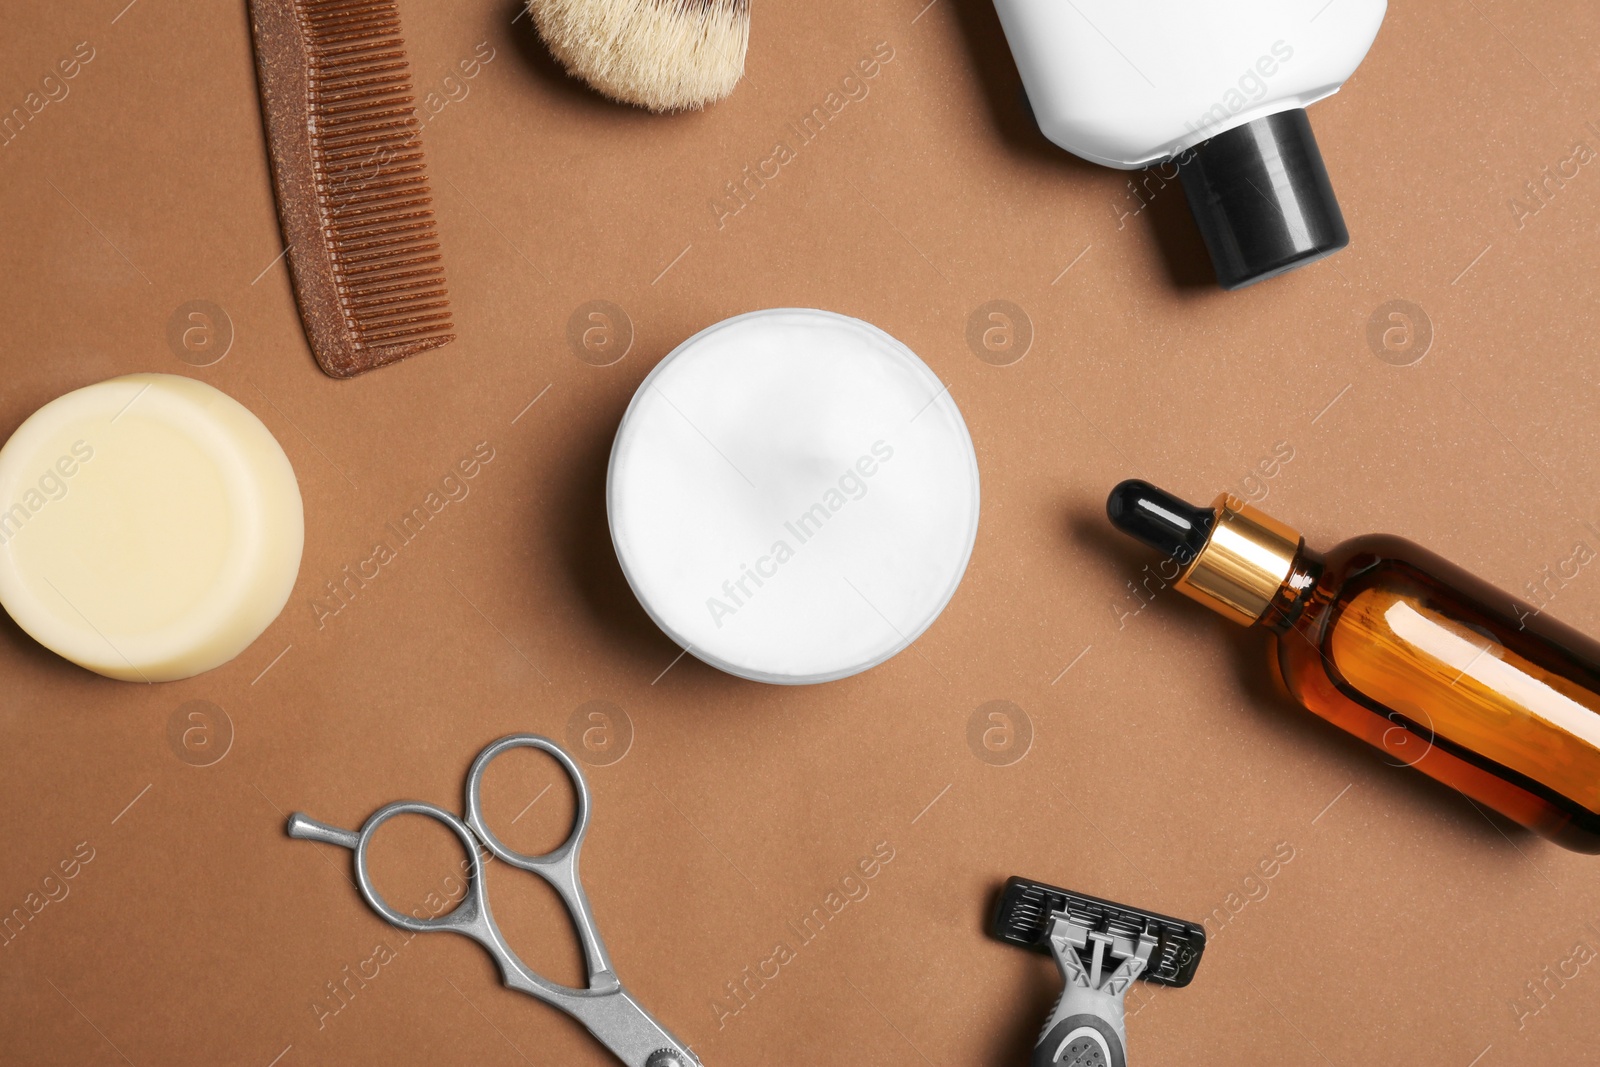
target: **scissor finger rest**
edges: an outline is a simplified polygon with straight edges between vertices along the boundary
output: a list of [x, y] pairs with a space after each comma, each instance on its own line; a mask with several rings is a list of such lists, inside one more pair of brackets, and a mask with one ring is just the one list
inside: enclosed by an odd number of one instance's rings
[[[386, 805], [370, 816], [359, 832], [345, 831], [297, 813], [289, 819], [288, 836], [339, 845], [354, 851], [357, 885], [370, 907], [392, 925], [413, 932], [450, 930], [475, 936], [474, 932], [488, 933], [484, 921], [488, 917], [487, 902], [483, 883], [480, 846], [468, 827], [454, 814], [425, 802], [405, 801]], [[462, 844], [468, 857], [468, 887], [463, 899], [448, 913], [436, 916], [423, 916], [404, 913], [391, 906], [379, 892], [370, 874], [368, 852], [374, 834], [388, 820], [402, 814], [422, 815], [444, 824]]]

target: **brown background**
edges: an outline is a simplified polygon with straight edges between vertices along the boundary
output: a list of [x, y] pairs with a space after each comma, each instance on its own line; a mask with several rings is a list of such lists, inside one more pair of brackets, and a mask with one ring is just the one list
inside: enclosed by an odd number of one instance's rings
[[[1350, 741], [1271, 691], [1256, 640], [1166, 590], [1132, 616], [1145, 555], [1109, 534], [1099, 509], [1111, 483], [1138, 474], [1198, 499], [1233, 489], [1283, 441], [1294, 455], [1266, 485], [1265, 506], [1320, 545], [1379, 529], [1416, 538], [1510, 590], [1600, 540], [1600, 398], [1593, 355], [1600, 173], [1584, 167], [1520, 224], [1508, 201], [1600, 134], [1600, 18], [1591, 2], [1398, 4], [1347, 90], [1311, 112], [1354, 239], [1335, 259], [1236, 295], [1215, 290], [1177, 185], [1136, 214], [1127, 174], [1078, 163], [1032, 131], [992, 8], [979, 0], [758, 3], [746, 81], [705, 114], [658, 118], [602, 102], [556, 72], [510, 0], [402, 5], [419, 89], [430, 90], [486, 40], [496, 57], [424, 130], [460, 335], [454, 346], [346, 383], [322, 377], [305, 347], [282, 262], [243, 4], [84, 0], [13, 12], [0, 39], [0, 105], [9, 110], [82, 40], [96, 57], [0, 156], [1, 434], [59, 393], [114, 374], [155, 370], [199, 376], [259, 413], [292, 458], [306, 503], [307, 539], [300, 580], [282, 617], [235, 662], [188, 681], [142, 688], [84, 673], [0, 622], [0, 912], [20, 906], [81, 841], [95, 854], [0, 955], [0, 1061], [36, 1063], [608, 1063], [571, 1020], [499, 986], [486, 956], [461, 938], [405, 938], [373, 917], [350, 884], [346, 854], [284, 837], [291, 809], [353, 827], [387, 800], [418, 796], [459, 810], [463, 773], [482, 744], [513, 730], [565, 736], [575, 708], [602, 699], [624, 710], [635, 737], [621, 761], [587, 770], [596, 801], [585, 879], [623, 981], [708, 1063], [1020, 1063], [1059, 985], [1049, 962], [987, 940], [983, 924], [999, 882], [1018, 873], [1197, 920], [1245, 896], [1257, 864], [1286, 842], [1295, 857], [1215, 934], [1193, 986], [1143, 1001], [1129, 1028], [1141, 1064], [1587, 1063], [1600, 980], [1592, 964], [1519, 1023], [1512, 1000], [1600, 933], [1596, 861], [1551, 847]], [[952, 388], [980, 453], [985, 509], [970, 572], [942, 619], [908, 652], [860, 677], [812, 688], [762, 687], [687, 659], [649, 623], [622, 581], [604, 528], [603, 469], [616, 422], [641, 377], [683, 337], [730, 314], [773, 305], [819, 306], [863, 317], [909, 343]], [[496, 457], [397, 562], [319, 630], [310, 601], [484, 440]], [[881, 41], [895, 56], [830, 126], [720, 231], [710, 202]], [[720, 1025], [713, 1004], [881, 841], [895, 858], [771, 983]], [[496, 909], [529, 960], [571, 978], [572, 944], [544, 887], [493, 870]], [[401, 904], [439, 887], [456, 859], [438, 834], [404, 825], [378, 849], [383, 886]], [[192, 298], [222, 306], [237, 336], [224, 360], [196, 370], [168, 347], [167, 319]], [[968, 315], [991, 298], [1021, 306], [1036, 333], [1025, 359], [997, 368], [968, 349]], [[568, 346], [568, 316], [598, 298], [623, 307], [637, 334], [624, 360], [596, 368]], [[997, 768], [968, 748], [968, 719], [990, 700], [1015, 701], [1035, 733], [1021, 761]], [[1433, 340], [1380, 359], [1367, 320], [1389, 300], [1413, 301]], [[536, 756], [490, 780], [502, 824], [555, 776]], [[189, 701], [212, 701], [231, 721], [231, 747], [215, 714], [209, 757], [170, 740], [169, 725]], [[314, 1002], [383, 943], [395, 957], [321, 1028]], [[1557, 593], [1551, 612], [1600, 632], [1600, 571], [1588, 568]], [[559, 789], [517, 824], [523, 845], [560, 832]]]

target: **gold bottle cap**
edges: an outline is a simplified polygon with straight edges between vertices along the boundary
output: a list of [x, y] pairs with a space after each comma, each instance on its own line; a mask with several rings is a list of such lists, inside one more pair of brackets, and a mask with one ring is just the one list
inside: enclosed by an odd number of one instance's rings
[[1264, 615], [1290, 571], [1303, 541], [1297, 531], [1227, 493], [1221, 495], [1214, 504], [1216, 518], [1207, 542], [1174, 584], [1181, 592], [1244, 625], [1252, 625]]

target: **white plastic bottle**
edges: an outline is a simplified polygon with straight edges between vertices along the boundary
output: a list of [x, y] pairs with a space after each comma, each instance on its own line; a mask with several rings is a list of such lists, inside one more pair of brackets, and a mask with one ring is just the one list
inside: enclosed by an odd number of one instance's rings
[[1052, 142], [1092, 162], [1132, 170], [1166, 161], [1176, 168], [1223, 288], [1239, 288], [1327, 256], [1348, 244], [1348, 232], [1303, 109], [1338, 90], [1363, 59], [1387, 9], [1383, 0], [994, 0], [1039, 127]]

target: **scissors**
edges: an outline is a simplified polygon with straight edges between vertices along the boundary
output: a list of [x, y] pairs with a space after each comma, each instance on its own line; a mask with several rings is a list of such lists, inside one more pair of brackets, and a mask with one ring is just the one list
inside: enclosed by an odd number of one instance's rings
[[[700, 1061], [649, 1014], [619, 982], [594, 922], [591, 908], [578, 875], [578, 853], [591, 818], [591, 796], [578, 765], [554, 741], [534, 734], [514, 734], [493, 742], [477, 756], [466, 779], [466, 821], [436, 805], [417, 801], [394, 802], [375, 811], [358, 832], [341, 829], [296, 813], [288, 819], [288, 836], [341, 846], [353, 851], [358, 887], [371, 908], [392, 925], [411, 932], [451, 931], [471, 938], [485, 948], [499, 968], [505, 986], [531, 996], [574, 1017], [627, 1067], [701, 1067]], [[368, 868], [369, 849], [375, 832], [392, 817], [404, 814], [422, 815], [446, 825], [462, 843], [469, 858], [468, 889], [454, 909], [440, 917], [424, 918], [402, 913], [391, 907], [377, 891]], [[571, 780], [578, 800], [572, 831], [565, 842], [547, 854], [531, 857], [507, 847], [488, 826], [482, 812], [481, 783], [487, 767], [498, 755], [515, 748], [535, 748], [555, 757]], [[490, 911], [484, 874], [483, 847], [505, 863], [537, 875], [555, 889], [567, 909], [585, 957], [589, 987], [580, 989], [555, 983], [534, 972], [510, 948]]]

